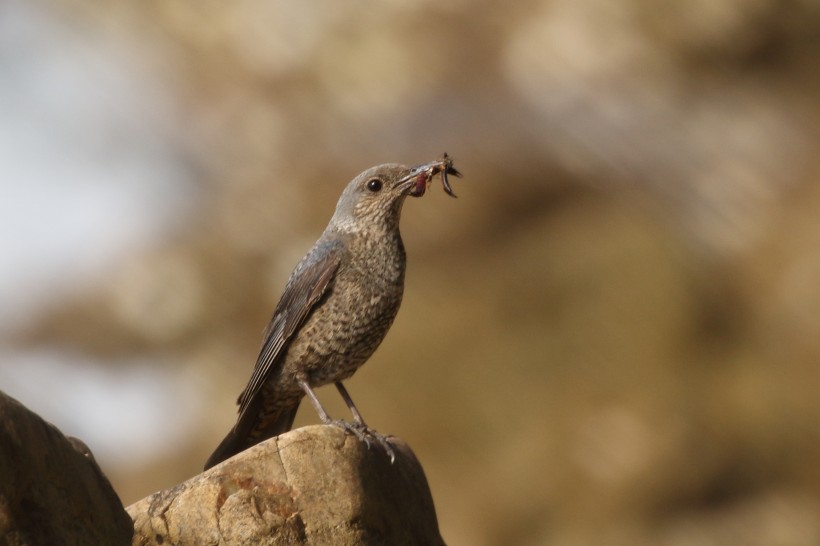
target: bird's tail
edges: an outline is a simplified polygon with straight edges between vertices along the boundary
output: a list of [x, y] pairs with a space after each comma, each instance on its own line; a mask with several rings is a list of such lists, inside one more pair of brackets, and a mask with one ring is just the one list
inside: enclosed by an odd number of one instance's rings
[[258, 418], [255, 412], [247, 412], [235, 425], [221, 442], [205, 463], [204, 471], [260, 442], [291, 430], [299, 406], [298, 401], [292, 408], [288, 408], [271, 423], [266, 425], [263, 430], [255, 431]]

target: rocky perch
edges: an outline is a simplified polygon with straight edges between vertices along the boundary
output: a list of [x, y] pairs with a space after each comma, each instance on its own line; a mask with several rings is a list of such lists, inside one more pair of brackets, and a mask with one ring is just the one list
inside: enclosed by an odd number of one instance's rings
[[443, 545], [429, 488], [421, 466], [408, 446], [394, 437], [396, 460], [393, 465], [378, 445], [369, 449], [359, 440], [332, 426], [309, 426], [262, 443], [185, 482], [148, 496], [125, 509], [83, 443], [65, 437], [61, 432], [0, 391], [0, 544], [21, 545], [59, 544], [162, 545], [292, 545], [313, 544], [354, 545]]

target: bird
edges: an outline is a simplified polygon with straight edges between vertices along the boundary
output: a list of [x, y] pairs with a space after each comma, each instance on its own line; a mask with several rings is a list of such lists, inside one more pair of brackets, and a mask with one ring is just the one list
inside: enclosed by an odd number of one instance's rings
[[[392, 462], [395, 458], [388, 439], [367, 425], [343, 384], [374, 352], [385, 337], [399, 310], [404, 290], [406, 255], [399, 228], [403, 204], [408, 196], [422, 197], [433, 175], [440, 173], [446, 192], [453, 196], [446, 174], [461, 176], [446, 153], [440, 159], [413, 167], [390, 163], [369, 168], [357, 176], [344, 188], [329, 223], [314, 245], [294, 268], [263, 336], [263, 342], [249, 382], [239, 396], [237, 421], [206, 462], [205, 470], [262, 441], [290, 430], [302, 399], [307, 396], [323, 424], [339, 426], [370, 445], [372, 440], [382, 446]], [[315, 388], [334, 383], [351, 413], [354, 422], [331, 419], [316, 396]]]

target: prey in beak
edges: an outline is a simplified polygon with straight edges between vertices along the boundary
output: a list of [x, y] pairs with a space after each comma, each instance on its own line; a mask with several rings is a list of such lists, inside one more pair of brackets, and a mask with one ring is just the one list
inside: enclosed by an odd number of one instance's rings
[[408, 182], [413, 181], [409, 188], [408, 194], [414, 197], [419, 197], [423, 196], [430, 182], [435, 175], [440, 174], [443, 187], [445, 192], [452, 197], [457, 197], [449, 183], [448, 175], [453, 175], [458, 177], [462, 177], [461, 173], [453, 167], [453, 162], [446, 152], [440, 158], [434, 161], [421, 165], [412, 168], [408, 176], [404, 180]]

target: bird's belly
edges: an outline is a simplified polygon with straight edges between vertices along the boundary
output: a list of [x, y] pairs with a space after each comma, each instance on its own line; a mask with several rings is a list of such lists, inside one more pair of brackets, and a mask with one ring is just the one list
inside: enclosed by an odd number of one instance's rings
[[299, 335], [297, 340], [288, 352], [287, 360], [297, 369], [307, 373], [313, 386], [319, 386], [349, 378], [372, 354], [383, 340], [396, 314], [397, 309], [381, 306], [366, 306], [355, 312], [339, 313], [332, 310], [316, 313], [309, 318], [302, 331], [310, 335]]

